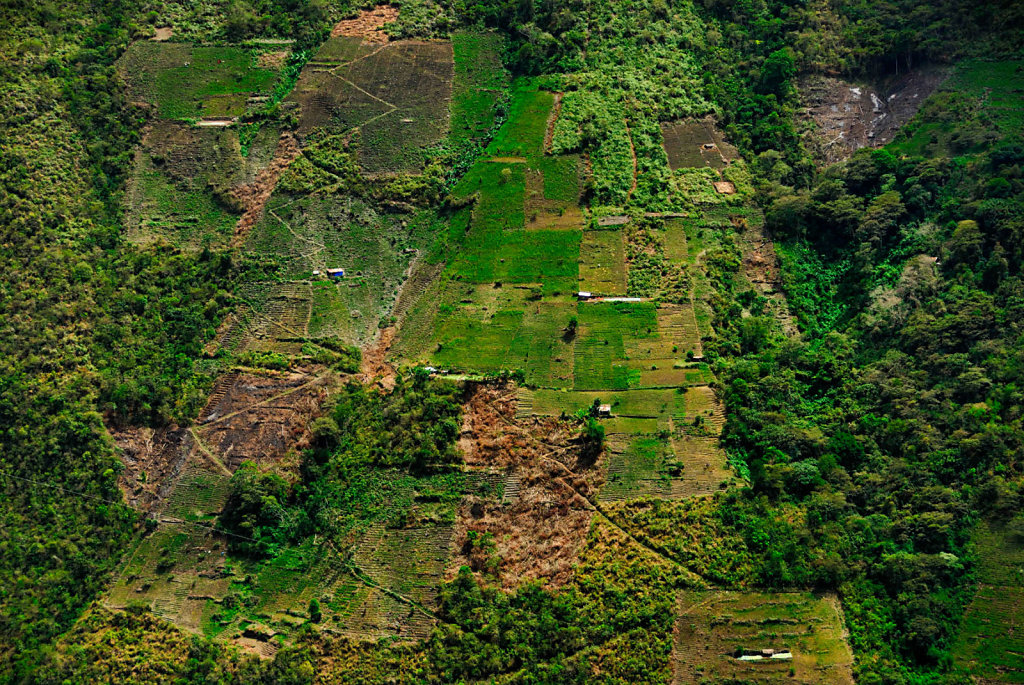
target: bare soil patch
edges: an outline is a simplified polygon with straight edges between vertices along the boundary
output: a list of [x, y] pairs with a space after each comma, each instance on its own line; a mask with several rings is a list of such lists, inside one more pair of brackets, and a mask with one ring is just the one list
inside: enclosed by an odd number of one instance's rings
[[315, 375], [317, 369], [306, 369], [301, 371], [285, 373], [235, 373], [224, 376], [215, 387], [209, 402], [200, 415], [200, 424], [193, 430], [200, 442], [200, 449], [213, 454], [228, 470], [233, 471], [245, 460], [263, 462], [278, 460], [294, 447], [302, 445], [307, 438], [308, 423], [320, 413], [320, 408], [327, 395], [328, 377]]
[[365, 384], [377, 383], [383, 389], [389, 391], [394, 388], [396, 379], [396, 372], [394, 368], [387, 360], [388, 353], [393, 342], [397, 331], [393, 325], [381, 330], [374, 343], [363, 349], [361, 368], [361, 382]]
[[924, 101], [948, 76], [948, 70], [932, 68], [910, 72], [889, 83], [875, 84], [853, 83], [839, 79], [816, 76], [803, 79], [799, 86], [805, 116], [811, 119], [819, 126], [816, 155], [825, 163], [833, 163], [848, 158], [855, 150], [865, 147], [879, 147], [891, 141], [896, 132], [913, 117]]
[[[493, 498], [469, 497], [461, 504], [453, 538], [453, 554], [447, 573], [451, 578], [463, 564], [495, 576], [504, 588], [513, 588], [524, 580], [542, 579], [556, 588], [568, 582], [590, 526], [595, 507], [587, 500], [595, 495], [602, 479], [597, 459], [586, 457], [578, 440], [577, 424], [547, 416], [516, 419], [516, 387], [513, 383], [499, 386], [472, 384], [468, 389], [464, 409], [463, 433], [460, 442], [468, 465], [485, 472], [504, 471], [505, 491], [501, 502]], [[491, 534], [494, 548], [470, 544], [468, 533]]]
[[331, 36], [336, 37], [344, 36], [349, 37], [359, 37], [368, 42], [385, 43], [389, 41], [389, 36], [381, 29], [385, 24], [397, 20], [399, 13], [399, 8], [388, 5], [377, 5], [373, 9], [361, 11], [357, 17], [338, 22], [332, 29]]
[[257, 58], [257, 65], [262, 68], [275, 69], [279, 69], [283, 67], [289, 54], [289, 51], [272, 51], [261, 53]]
[[119, 476], [118, 482], [128, 504], [139, 511], [148, 512], [154, 509], [169, 493], [194, 447], [194, 441], [187, 429], [175, 426], [156, 429], [145, 427], [128, 427], [121, 429], [111, 429], [110, 433], [121, 453], [121, 459], [125, 468]]
[[288, 167], [301, 153], [298, 143], [290, 133], [283, 133], [280, 137], [274, 157], [270, 164], [259, 172], [254, 183], [235, 187], [231, 193], [245, 209], [236, 226], [234, 241], [236, 246], [241, 245], [248, 233], [263, 215], [264, 209], [281, 176]]
[[717, 181], [712, 184], [717, 192], [721, 194], [730, 195], [735, 194], [736, 191], [735, 186], [731, 181]]
[[173, 27], [156, 27], [154, 33], [150, 40], [160, 42], [169, 40], [173, 35]]
[[663, 144], [671, 169], [711, 167], [717, 169], [723, 168], [738, 155], [736, 149], [725, 140], [712, 116], [699, 120], [693, 119], [661, 123], [661, 129]]

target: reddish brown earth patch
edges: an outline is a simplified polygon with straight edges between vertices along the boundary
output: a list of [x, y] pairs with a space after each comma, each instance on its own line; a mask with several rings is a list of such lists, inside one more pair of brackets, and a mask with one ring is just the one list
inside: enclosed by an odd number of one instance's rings
[[399, 13], [399, 8], [387, 5], [377, 5], [371, 10], [362, 10], [357, 17], [338, 22], [332, 30], [331, 37], [359, 37], [368, 42], [379, 43], [385, 43], [389, 41], [389, 36], [381, 29], [385, 24], [397, 20]]
[[301, 153], [298, 143], [290, 133], [283, 133], [278, 143], [274, 158], [268, 166], [259, 172], [253, 183], [234, 188], [231, 193], [245, 209], [236, 226], [234, 242], [235, 246], [240, 246], [248, 233], [262, 216], [265, 206], [284, 171]]
[[[602, 480], [595, 459], [587, 459], [577, 438], [579, 429], [575, 421], [563, 421], [548, 416], [516, 421], [516, 387], [512, 384], [497, 386], [475, 384], [468, 386], [461, 443], [468, 466], [487, 472], [505, 471], [505, 490], [501, 501], [470, 495], [461, 504], [453, 538], [453, 553], [447, 576], [452, 577], [463, 564], [496, 578], [503, 587], [512, 588], [527, 580], [543, 579], [551, 586], [562, 586], [572, 578], [574, 566], [588, 532], [595, 509], [588, 499], [594, 496]], [[470, 544], [470, 532], [482, 536], [489, 533], [494, 547]]]
[[396, 378], [396, 372], [393, 366], [386, 359], [396, 334], [396, 329], [393, 325], [381, 330], [375, 342], [364, 349], [362, 353], [361, 372], [360, 381], [366, 385], [376, 382], [384, 389], [388, 391], [394, 389]]

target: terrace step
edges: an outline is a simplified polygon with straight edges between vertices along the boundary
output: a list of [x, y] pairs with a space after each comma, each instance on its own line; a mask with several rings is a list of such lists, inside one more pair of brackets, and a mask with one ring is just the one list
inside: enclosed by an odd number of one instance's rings
[[514, 472], [510, 472], [505, 480], [502, 501], [503, 504], [513, 504], [517, 502], [520, 496], [521, 482], [520, 476]]
[[520, 388], [517, 394], [517, 398], [516, 419], [527, 419], [534, 415], [534, 393], [526, 388]]

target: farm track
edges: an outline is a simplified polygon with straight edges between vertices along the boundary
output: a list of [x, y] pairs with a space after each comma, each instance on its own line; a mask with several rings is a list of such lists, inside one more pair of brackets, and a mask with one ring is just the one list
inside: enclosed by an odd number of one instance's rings
[[554, 95], [554, 102], [547, 121], [544, 140], [544, 150], [545, 154], [551, 154], [554, 131], [561, 110], [562, 104], [563, 93], [557, 91]]

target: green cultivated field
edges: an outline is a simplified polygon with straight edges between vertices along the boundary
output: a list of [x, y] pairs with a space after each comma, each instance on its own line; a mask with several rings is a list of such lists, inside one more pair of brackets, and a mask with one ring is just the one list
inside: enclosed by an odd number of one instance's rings
[[1020, 656], [1024, 651], [1024, 550], [1024, 544], [1019, 535], [998, 523], [985, 521], [979, 524], [973, 539], [978, 560], [976, 592], [962, 619], [960, 636], [953, 653], [957, 662], [971, 673], [990, 682], [1024, 683], [1024, 665]]
[[249, 97], [255, 95], [270, 96], [279, 75], [276, 69], [259, 66], [259, 51], [238, 47], [203, 47], [186, 44], [138, 41], [133, 43], [119, 62], [119, 70], [127, 81], [130, 97], [155, 106], [159, 116], [166, 119], [189, 120], [238, 117], [246, 111]]
[[[675, 683], [735, 682], [832, 684], [852, 685], [853, 656], [844, 638], [843, 621], [836, 596], [820, 596], [804, 592], [782, 593], [709, 592], [681, 592], [677, 606], [676, 633], [673, 654]], [[760, 653], [761, 649], [788, 650], [793, 659], [785, 660], [742, 661], [736, 657], [746, 651]]]

